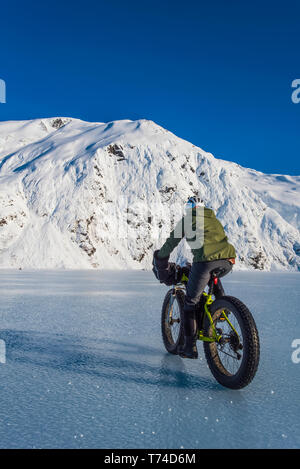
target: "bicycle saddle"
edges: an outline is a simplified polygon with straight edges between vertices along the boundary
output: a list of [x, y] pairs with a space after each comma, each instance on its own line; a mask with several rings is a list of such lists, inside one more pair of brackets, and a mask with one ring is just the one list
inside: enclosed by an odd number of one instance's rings
[[211, 278], [217, 277], [219, 278], [223, 276], [223, 275], [227, 273], [227, 270], [223, 268], [219, 267], [220, 268], [217, 268], [212, 271], [211, 272]]

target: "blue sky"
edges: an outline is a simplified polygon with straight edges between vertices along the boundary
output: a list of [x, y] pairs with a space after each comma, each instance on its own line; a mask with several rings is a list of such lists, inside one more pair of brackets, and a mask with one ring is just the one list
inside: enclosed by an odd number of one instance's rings
[[219, 157], [269, 173], [300, 174], [300, 105], [292, 102], [292, 81], [300, 77], [299, 47], [300, 41], [300, 1], [190, 1], [130, 1], [78, 1], [24, 2], [12, 0], [0, 8], [0, 40], [1, 46], [0, 79], [5, 80], [7, 88], [6, 104], [0, 104], [0, 120], [13, 120], [60, 116], [76, 117], [88, 121], [108, 121], [118, 119], [151, 119], [171, 131]]

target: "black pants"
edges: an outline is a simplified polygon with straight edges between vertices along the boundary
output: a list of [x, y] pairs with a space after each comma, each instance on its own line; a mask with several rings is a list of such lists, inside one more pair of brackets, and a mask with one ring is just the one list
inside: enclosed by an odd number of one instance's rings
[[186, 295], [184, 305], [184, 316], [183, 327], [185, 336], [192, 336], [196, 334], [196, 319], [195, 314], [196, 308], [196, 304], [200, 301], [201, 295], [209, 281], [212, 271], [218, 268], [223, 268], [222, 277], [231, 271], [232, 265], [228, 260], [222, 259], [220, 260], [205, 262], [193, 262], [186, 289]]

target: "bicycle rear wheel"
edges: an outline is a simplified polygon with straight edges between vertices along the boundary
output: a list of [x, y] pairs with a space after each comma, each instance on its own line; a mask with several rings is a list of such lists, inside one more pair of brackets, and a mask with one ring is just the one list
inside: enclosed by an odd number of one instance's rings
[[[204, 342], [204, 349], [206, 358], [210, 369], [216, 380], [223, 386], [233, 389], [240, 389], [248, 385], [254, 377], [258, 368], [260, 352], [259, 338], [257, 328], [253, 316], [245, 305], [239, 299], [229, 296], [224, 296], [214, 301], [210, 307], [210, 311], [214, 325], [218, 335], [222, 335], [219, 342]], [[213, 337], [213, 328], [208, 319], [206, 318], [204, 331], [206, 336]]]
[[177, 290], [174, 295], [174, 290], [172, 289], [167, 292], [164, 300], [162, 308], [161, 317], [161, 327], [163, 342], [165, 347], [168, 352], [173, 354], [177, 354], [177, 347], [182, 344], [184, 340], [183, 333], [183, 314], [184, 294], [181, 290]]

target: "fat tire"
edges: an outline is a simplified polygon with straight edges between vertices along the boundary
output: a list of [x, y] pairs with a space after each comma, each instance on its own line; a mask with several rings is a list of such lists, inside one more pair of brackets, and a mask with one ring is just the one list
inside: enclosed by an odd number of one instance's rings
[[[236, 317], [240, 326], [243, 338], [243, 355], [240, 367], [235, 375], [230, 375], [223, 366], [216, 350], [216, 343], [203, 342], [206, 359], [211, 371], [216, 380], [223, 386], [233, 389], [241, 389], [248, 385], [253, 379], [256, 373], [258, 367], [260, 355], [260, 347], [258, 331], [253, 317], [246, 305], [236, 298], [231, 296], [223, 296], [213, 302], [210, 308], [210, 312], [213, 320], [217, 319], [218, 315], [217, 311], [221, 309], [229, 309]], [[208, 318], [206, 318], [204, 329], [205, 335], [209, 335], [210, 324]]]
[[173, 293], [173, 288], [166, 293], [164, 300], [161, 313], [161, 329], [163, 342], [166, 349], [169, 353], [173, 354], [177, 354], [177, 350], [178, 346], [183, 344], [184, 340], [183, 331], [183, 313], [184, 297], [185, 297], [184, 293], [180, 290], [176, 291], [176, 299], [173, 301], [177, 301], [178, 303], [180, 314], [180, 331], [176, 342], [173, 341], [170, 330], [166, 326], [166, 316], [168, 313], [168, 308], [171, 297]]

